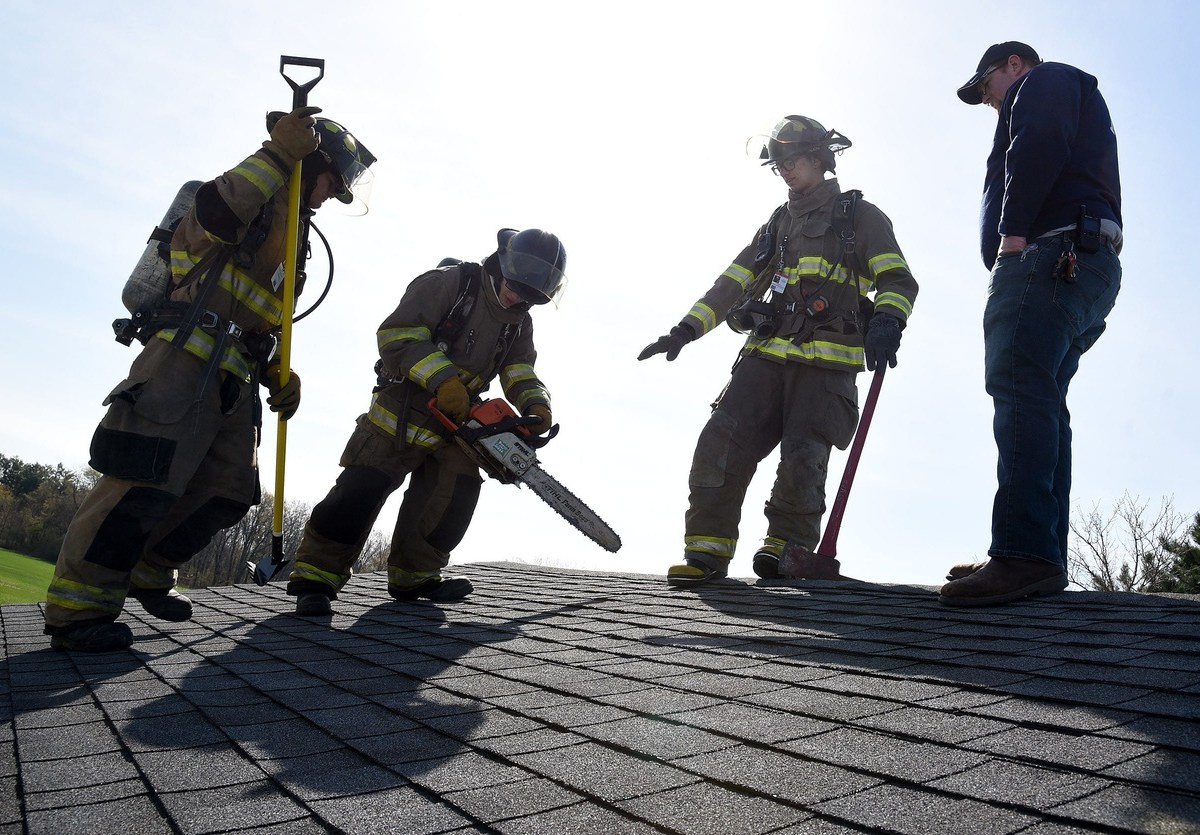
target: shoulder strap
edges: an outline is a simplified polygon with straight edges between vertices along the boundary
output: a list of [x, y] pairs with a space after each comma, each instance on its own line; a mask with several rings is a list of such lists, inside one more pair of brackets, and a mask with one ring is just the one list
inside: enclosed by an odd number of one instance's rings
[[469, 262], [458, 263], [460, 274], [459, 295], [446, 315], [433, 331], [432, 341], [444, 351], [455, 340], [474, 307], [481, 275], [480, 264]]
[[841, 194], [835, 202], [832, 215], [832, 225], [842, 244], [842, 252], [848, 255], [854, 251], [856, 244], [856, 235], [854, 227], [854, 217], [857, 203], [862, 194], [860, 190], [854, 189]]
[[770, 258], [774, 251], [774, 243], [777, 236], [776, 224], [779, 218], [787, 208], [788, 203], [783, 203], [774, 210], [763, 230], [759, 238], [754, 260], [754, 267], [756, 272]]

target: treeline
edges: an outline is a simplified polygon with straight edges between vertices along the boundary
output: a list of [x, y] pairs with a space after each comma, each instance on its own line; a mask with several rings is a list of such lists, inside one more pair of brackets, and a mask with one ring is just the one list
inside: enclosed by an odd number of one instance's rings
[[[69, 471], [60, 464], [51, 467], [0, 454], [0, 547], [50, 561], [56, 559], [68, 526], [83, 499], [100, 476], [93, 470]], [[242, 521], [214, 537], [213, 541], [180, 570], [179, 585], [189, 588], [238, 584], [250, 581], [246, 562], [256, 562], [271, 555], [274, 503], [272, 494], [267, 493]], [[283, 552], [289, 560], [293, 559], [311, 507], [305, 503], [285, 502], [283, 516]], [[390, 543], [387, 537], [377, 531], [372, 533], [354, 570], [358, 572], [378, 570], [386, 566]]]
[[1163, 498], [1157, 511], [1151, 510], [1149, 502], [1125, 493], [1107, 512], [1096, 506], [1086, 514], [1077, 514], [1072, 518], [1069, 573], [1072, 581], [1085, 588], [1103, 591], [1122, 591], [1187, 594], [1200, 594], [1200, 512], [1188, 517], [1175, 511], [1172, 498]]

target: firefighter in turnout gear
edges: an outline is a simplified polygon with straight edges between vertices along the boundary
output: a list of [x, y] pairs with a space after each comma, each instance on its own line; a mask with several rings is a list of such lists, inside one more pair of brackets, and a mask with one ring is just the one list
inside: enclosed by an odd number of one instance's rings
[[361, 415], [339, 462], [343, 470], [329, 494], [311, 511], [286, 589], [297, 598], [297, 615], [322, 617], [332, 613], [331, 601], [349, 580], [355, 563], [387, 498], [409, 477], [391, 541], [388, 569], [388, 592], [398, 600], [426, 599], [446, 603], [466, 597], [474, 588], [467, 578], [442, 576], [451, 554], [466, 532], [474, 512], [482, 481], [478, 467], [447, 435], [427, 406], [433, 399], [438, 410], [459, 423], [467, 417], [470, 405], [498, 376], [506, 399], [525, 415], [542, 419], [529, 429], [539, 435], [551, 429], [550, 395], [536, 375], [530, 307], [555, 300], [565, 287], [565, 251], [556, 236], [538, 229], [501, 229], [497, 236], [498, 249], [481, 263], [451, 263], [416, 277], [409, 285], [399, 303], [378, 329], [379, 377], [368, 412]]
[[143, 346], [128, 375], [105, 399], [108, 410], [91, 441], [91, 466], [103, 474], [70, 523], [48, 592], [44, 618], [52, 646], [66, 650], [109, 651], [128, 648], [133, 642], [130, 628], [117, 620], [127, 596], [134, 597], [152, 616], [179, 622], [191, 618], [191, 601], [174, 591], [177, 569], [209, 543], [214, 534], [238, 522], [260, 498], [256, 453], [261, 417], [258, 385], [268, 387], [270, 408], [288, 418], [300, 404], [299, 378], [293, 373], [284, 387], [271, 360], [283, 312], [281, 269], [285, 250], [288, 181], [295, 165], [302, 163], [301, 215], [307, 219], [331, 196], [348, 203], [374, 158], [338, 123], [314, 116], [320, 108], [306, 107], [269, 119], [269, 140], [230, 171], [202, 185], [170, 239], [170, 280], [137, 336]]
[[896, 353], [918, 289], [884, 213], [854, 192], [842, 193], [836, 179], [824, 177], [835, 170], [835, 154], [851, 146], [847, 138], [804, 116], [787, 116], [766, 139], [760, 157], [788, 186], [788, 198], [678, 325], [638, 355], [641, 361], [661, 352], [673, 361], [687, 343], [708, 333], [725, 321], [747, 337], [729, 382], [699, 438], [689, 476], [689, 506], [685, 518], [684, 560], [667, 571], [670, 586], [693, 586], [726, 576], [737, 542], [742, 503], [758, 464], [779, 446], [780, 461], [771, 495], [766, 504], [767, 534], [752, 563], [757, 576], [779, 577], [779, 557], [788, 542], [815, 549], [825, 508], [825, 484], [831, 447], [847, 448], [858, 421], [856, 375], [862, 368], [896, 364]]

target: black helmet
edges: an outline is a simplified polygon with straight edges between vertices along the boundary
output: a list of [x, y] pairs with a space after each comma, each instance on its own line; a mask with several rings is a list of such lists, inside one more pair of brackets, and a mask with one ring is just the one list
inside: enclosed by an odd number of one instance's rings
[[567, 283], [565, 273], [566, 253], [561, 243], [555, 235], [536, 228], [521, 231], [505, 228], [497, 232], [499, 266], [502, 276], [523, 300], [532, 304], [542, 304], [552, 301], [557, 302]]
[[775, 165], [800, 155], [813, 155], [820, 161], [826, 171], [833, 172], [836, 164], [834, 155], [853, 145], [848, 139], [835, 130], [826, 130], [818, 121], [802, 116], [792, 115], [786, 117], [775, 126], [762, 149], [759, 158], [764, 160], [763, 165]]
[[341, 202], [348, 204], [354, 200], [356, 186], [366, 185], [369, 166], [376, 161], [376, 157], [372, 154], [346, 129], [341, 124], [318, 116], [315, 120], [315, 131], [321, 143], [314, 154], [319, 155], [340, 178], [343, 186], [337, 197]]

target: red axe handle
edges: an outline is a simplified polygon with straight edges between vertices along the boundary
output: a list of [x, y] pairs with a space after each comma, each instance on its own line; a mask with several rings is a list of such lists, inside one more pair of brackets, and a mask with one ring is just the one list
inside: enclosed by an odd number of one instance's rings
[[863, 408], [844, 471], [823, 537], [815, 553], [827, 557], [836, 557], [836, 548], [842, 520], [861, 454], [879, 395], [886, 368], [886, 364], [881, 364], [874, 373], [871, 385]]

